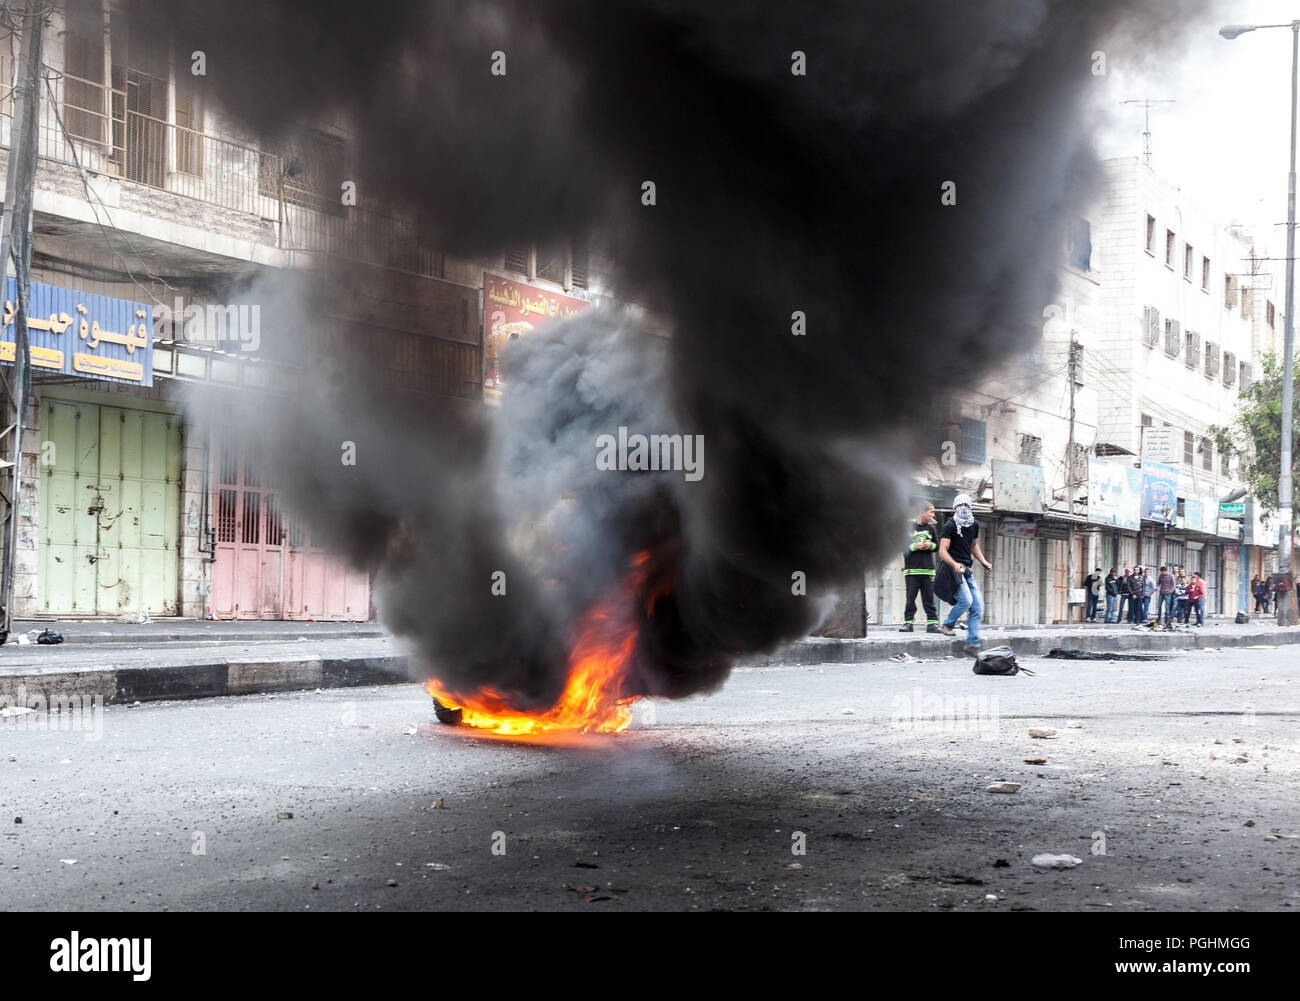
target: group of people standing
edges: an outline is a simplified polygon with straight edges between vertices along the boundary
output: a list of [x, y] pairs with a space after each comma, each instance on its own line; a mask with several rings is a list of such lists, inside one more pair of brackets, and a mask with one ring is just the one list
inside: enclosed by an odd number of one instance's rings
[[1254, 598], [1254, 611], [1269, 614], [1271, 605], [1276, 595], [1276, 588], [1271, 575], [1267, 580], [1255, 575], [1252, 582], [1251, 591]]
[[[1103, 595], [1105, 599], [1104, 623], [1125, 622], [1139, 624], [1151, 621], [1167, 628], [1174, 628], [1180, 624], [1190, 628], [1191, 614], [1195, 612], [1197, 626], [1204, 626], [1205, 583], [1198, 573], [1193, 572], [1189, 579], [1183, 567], [1163, 565], [1155, 578], [1146, 567], [1124, 568], [1121, 575], [1113, 567], [1103, 579], [1100, 566], [1084, 580], [1087, 593], [1085, 620], [1096, 623]], [[1150, 616], [1152, 598], [1158, 598], [1155, 617]]]

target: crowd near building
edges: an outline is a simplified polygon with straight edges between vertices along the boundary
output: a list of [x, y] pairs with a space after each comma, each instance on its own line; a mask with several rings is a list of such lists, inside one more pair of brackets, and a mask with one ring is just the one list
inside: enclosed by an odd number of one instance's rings
[[[1275, 570], [1276, 538], [1241, 480], [1237, 457], [1217, 451], [1210, 427], [1231, 422], [1240, 393], [1260, 371], [1265, 353], [1280, 354], [1283, 319], [1271, 265], [1239, 226], [1217, 224], [1137, 157], [1104, 161], [1102, 190], [1086, 216], [1077, 220], [1062, 253], [1058, 298], [1043, 309], [1041, 329], [1029, 336], [1033, 348], [1005, 365], [975, 389], [957, 393], [940, 408], [925, 459], [915, 472], [915, 497], [936, 504], [941, 520], [958, 492], [972, 494], [991, 573], [976, 565], [986, 604], [984, 622], [1008, 625], [1079, 622], [1085, 613], [1084, 579], [1095, 569], [1178, 566], [1205, 579], [1207, 616], [1235, 616], [1245, 599], [1240, 582]], [[872, 622], [901, 622], [905, 597], [902, 544], [897, 563], [867, 578], [866, 609]]]
[[[275, 332], [259, 328], [256, 312], [232, 306], [229, 290], [276, 270], [300, 272], [344, 291], [336, 319], [365, 340], [365, 364], [384, 366], [402, 388], [490, 405], [501, 391], [496, 349], [511, 337], [601, 300], [602, 256], [580, 243], [513, 247], [488, 258], [456, 259], [424, 244], [412, 220], [396, 208], [358, 200], [347, 121], [320, 121], [272, 147], [252, 140], [207, 99], [187, 53], [138, 26], [111, 0], [68, 0], [52, 13], [44, 30], [32, 227], [30, 332], [33, 396], [25, 416], [15, 569], [14, 616], [155, 616], [367, 620], [374, 615], [370, 581], [282, 507], [274, 470], [256, 469], [221, 423], [188, 421], [182, 409], [186, 383], [210, 383], [235, 396], [242, 390], [270, 390], [290, 375], [265, 361], [258, 346]], [[0, 50], [0, 180], [15, 139], [13, 88], [19, 44], [16, 32]], [[0, 362], [13, 364], [15, 282], [9, 269]], [[210, 321], [187, 324], [191, 308]]]

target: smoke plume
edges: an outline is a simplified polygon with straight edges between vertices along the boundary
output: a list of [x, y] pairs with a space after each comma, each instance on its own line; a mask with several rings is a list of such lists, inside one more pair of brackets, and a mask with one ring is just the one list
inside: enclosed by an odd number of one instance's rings
[[[627, 693], [681, 696], [718, 686], [736, 655], [773, 648], [815, 627], [829, 597], [897, 549], [909, 465], [951, 391], [1026, 347], [1054, 293], [1066, 226], [1093, 194], [1095, 174], [1083, 109], [1098, 50], [1115, 38], [1168, 32], [1156, 3], [945, 0], [917, 9], [879, 1], [766, 6], [669, 0], [298, 4], [277, 0], [138, 0], [143, 16], [171, 27], [178, 52], [205, 51], [208, 95], [256, 135], [274, 141], [304, 120], [346, 112], [355, 126], [359, 198], [415, 214], [430, 244], [457, 256], [586, 234], [614, 260], [616, 292], [671, 322], [670, 340], [647, 335], [633, 311], [600, 309], [509, 346], [504, 407], [491, 413], [404, 395], [367, 362], [364, 344], [323, 350], [309, 332], [325, 294], [275, 275], [248, 292], [267, 309], [267, 350], [313, 359], [279, 398], [253, 404], [244, 420], [295, 507], [356, 562], [377, 569], [378, 607], [387, 626], [418, 641], [436, 675], [456, 690], [490, 686], [524, 707], [546, 705], [561, 689], [574, 622], [624, 577], [636, 552], [651, 561], [636, 608], [648, 608]], [[618, 430], [703, 436], [704, 477], [597, 470], [596, 440]], [[358, 466], [340, 471], [339, 442], [356, 442]], [[490, 593], [494, 572], [505, 572], [506, 596]], [[806, 574], [808, 597], [792, 593], [793, 574]], [[505, 76], [490, 73], [495, 53], [505, 54]]]

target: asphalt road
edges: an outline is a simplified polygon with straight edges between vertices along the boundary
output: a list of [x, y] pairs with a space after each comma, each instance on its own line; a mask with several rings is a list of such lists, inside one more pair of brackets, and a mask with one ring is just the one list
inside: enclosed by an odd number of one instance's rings
[[[715, 695], [638, 711], [638, 726], [622, 735], [524, 743], [434, 723], [430, 701], [416, 685], [150, 704], [90, 711], [61, 731], [40, 715], [0, 720], [0, 907], [38, 910], [160, 909], [490, 909], [1271, 910], [1300, 906], [1300, 656], [1286, 647], [1182, 654], [1157, 663], [1026, 662], [1038, 677], [976, 678], [967, 660], [742, 669]], [[1041, 853], [1070, 853], [1082, 862], [1066, 870], [1040, 869], [1030, 860]], [[987, 792], [995, 780], [1021, 784], [1014, 794]], [[1029, 728], [1055, 728], [1050, 739], [1030, 738]]]

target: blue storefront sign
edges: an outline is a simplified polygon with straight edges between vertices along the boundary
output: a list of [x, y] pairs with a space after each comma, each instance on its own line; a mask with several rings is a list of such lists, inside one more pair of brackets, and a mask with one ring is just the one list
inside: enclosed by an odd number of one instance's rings
[[[56, 371], [67, 376], [152, 386], [152, 306], [32, 281], [27, 321], [32, 369]], [[6, 278], [0, 334], [0, 364], [12, 365], [15, 359], [15, 314], [17, 298], [16, 280], [11, 277]]]
[[1173, 525], [1177, 515], [1178, 471], [1176, 467], [1161, 463], [1145, 460], [1141, 464], [1142, 475], [1141, 518]]

